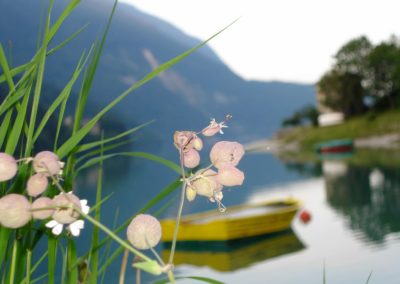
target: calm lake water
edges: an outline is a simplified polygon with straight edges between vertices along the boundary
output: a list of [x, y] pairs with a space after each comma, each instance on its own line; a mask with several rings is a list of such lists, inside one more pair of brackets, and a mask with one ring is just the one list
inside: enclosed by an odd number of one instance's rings
[[[325, 267], [327, 283], [366, 283], [371, 272], [370, 283], [400, 284], [400, 271], [397, 264], [400, 259], [400, 174], [399, 169], [374, 165], [358, 166], [349, 164], [344, 160], [325, 161], [317, 164], [286, 164], [270, 154], [247, 154], [239, 166], [247, 173], [244, 186], [225, 190], [224, 199], [229, 211], [229, 205], [247, 202], [260, 201], [272, 198], [292, 196], [301, 200], [306, 208], [313, 216], [308, 224], [302, 224], [297, 216], [293, 222], [291, 230], [280, 234], [239, 243], [222, 249], [204, 246], [192, 251], [179, 250], [178, 243], [176, 274], [182, 276], [199, 276], [208, 277], [226, 283], [323, 283], [323, 272]], [[105, 203], [102, 217], [105, 223], [110, 226], [116, 221], [119, 225], [139, 209], [162, 188], [175, 179], [176, 175], [169, 170], [150, 162], [123, 159], [107, 164], [104, 195], [114, 192], [110, 200]], [[86, 174], [78, 189], [79, 194], [93, 201], [96, 176], [94, 171]], [[215, 205], [202, 198], [197, 198], [194, 203], [186, 204], [186, 212], [215, 209]], [[106, 275], [104, 283], [117, 283], [121, 260], [121, 255], [110, 268]], [[128, 268], [126, 279], [128, 283], [135, 283], [135, 272]], [[164, 216], [175, 214], [177, 207], [173, 206], [164, 211]], [[89, 229], [80, 237], [82, 242], [89, 242]], [[148, 275], [143, 275], [143, 283], [150, 283], [156, 279]], [[161, 244], [157, 249], [162, 254], [168, 254]], [[178, 283], [202, 283], [194, 280], [184, 280]], [[149, 212], [154, 213], [161, 205]]]

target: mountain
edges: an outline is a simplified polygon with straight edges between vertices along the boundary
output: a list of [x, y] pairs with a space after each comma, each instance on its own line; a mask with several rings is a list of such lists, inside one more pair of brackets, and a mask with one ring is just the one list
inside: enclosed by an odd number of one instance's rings
[[[170, 142], [174, 130], [191, 129], [199, 130], [208, 124], [210, 118], [223, 119], [226, 114], [233, 114], [233, 120], [229, 122], [229, 128], [224, 139], [234, 139], [245, 142], [272, 135], [280, 126], [282, 119], [306, 104], [314, 103], [314, 89], [312, 85], [278, 82], [264, 82], [246, 81], [231, 71], [209, 47], [205, 46], [153, 80], [135, 91], [113, 110], [112, 117], [117, 117], [127, 128], [153, 119], [157, 120], [145, 132], [147, 146], [152, 145], [161, 149]], [[155, 67], [201, 42], [185, 34], [171, 25], [125, 4], [118, 5], [106, 42], [89, 98], [88, 114], [92, 115], [135, 82], [142, 78]], [[71, 75], [82, 52], [89, 49], [91, 45], [101, 34], [105, 27], [113, 4], [113, 0], [84, 0], [62, 27], [52, 43], [53, 48], [81, 27], [87, 24], [85, 30], [64, 47], [49, 57], [46, 65], [45, 86], [61, 89]], [[40, 22], [47, 9], [47, 1], [9, 0], [0, 0], [0, 41], [7, 50], [11, 49], [13, 65], [16, 66], [30, 59], [35, 51]], [[59, 15], [66, 1], [55, 1], [55, 10], [53, 14], [52, 21]], [[50, 101], [51, 97], [44, 97], [42, 103]], [[79, 92], [79, 86], [75, 86], [75, 92]]]

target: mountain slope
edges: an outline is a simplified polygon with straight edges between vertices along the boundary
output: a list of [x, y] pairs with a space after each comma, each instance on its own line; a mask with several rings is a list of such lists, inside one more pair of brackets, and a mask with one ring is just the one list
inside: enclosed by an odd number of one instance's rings
[[[221, 120], [229, 112], [234, 118], [225, 138], [233, 137], [243, 142], [271, 135], [280, 125], [281, 120], [303, 105], [314, 102], [313, 86], [278, 82], [248, 82], [234, 74], [208, 47], [204, 47], [155, 79], [137, 90], [113, 111], [129, 128], [136, 123], [156, 118], [156, 122], [147, 131], [157, 142], [158, 147], [169, 141], [175, 129], [200, 129], [206, 125], [211, 116]], [[87, 111], [92, 114], [97, 111], [132, 84], [143, 77], [158, 65], [190, 48], [200, 41], [189, 37], [169, 24], [145, 14], [130, 6], [119, 4], [109, 34], [90, 95], [91, 103]], [[89, 48], [105, 27], [113, 2], [109, 0], [88, 0], [83, 2], [66, 22], [52, 44], [54, 46], [85, 24], [89, 24], [85, 31], [56, 54], [50, 56], [47, 64], [46, 81], [61, 89], [71, 74], [80, 54]], [[46, 10], [46, 1], [2, 0], [0, 4], [0, 41], [5, 47], [11, 41], [14, 66], [23, 63], [34, 54], [40, 15]], [[55, 16], [61, 12], [61, 4], [57, 1]]]

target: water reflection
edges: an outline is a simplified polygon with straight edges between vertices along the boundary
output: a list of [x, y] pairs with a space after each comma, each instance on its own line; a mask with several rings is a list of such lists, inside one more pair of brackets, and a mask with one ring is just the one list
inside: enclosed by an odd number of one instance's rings
[[375, 168], [361, 167], [345, 165], [346, 170], [338, 174], [324, 174], [326, 194], [328, 203], [336, 210], [348, 218], [349, 225], [352, 229], [363, 232], [365, 237], [369, 240], [379, 243], [383, 242], [387, 234], [400, 231], [400, 176], [397, 169], [383, 168]]
[[[195, 266], [206, 266], [214, 270], [223, 272], [234, 271], [241, 269], [262, 261], [302, 250], [304, 246], [291, 229], [283, 232], [261, 236], [231, 241], [205, 242], [178, 242], [174, 260], [175, 265], [189, 264]], [[162, 254], [164, 261], [168, 261], [170, 245], [170, 243], [165, 243]]]
[[326, 196], [327, 202], [335, 211], [340, 213], [346, 220], [349, 227], [353, 230], [361, 233], [359, 236], [368, 242], [379, 244], [384, 242], [387, 235], [394, 232], [400, 232], [400, 176], [398, 168], [389, 166], [359, 165], [352, 164], [352, 160], [324, 160], [320, 162], [303, 164], [297, 163], [288, 165], [288, 169], [309, 176], [323, 176], [325, 185]]

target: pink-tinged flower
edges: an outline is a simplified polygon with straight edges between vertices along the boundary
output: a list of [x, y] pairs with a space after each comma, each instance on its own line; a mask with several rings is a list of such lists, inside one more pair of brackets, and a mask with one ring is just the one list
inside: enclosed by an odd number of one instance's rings
[[31, 220], [32, 216], [31, 211], [31, 205], [25, 196], [18, 194], [8, 194], [0, 199], [0, 224], [5, 227], [13, 229], [20, 228], [27, 224]]
[[196, 137], [197, 137], [195, 132], [191, 131], [176, 131], [174, 134], [174, 144], [177, 148], [177, 149], [183, 151], [181, 152], [186, 152], [191, 149], [193, 148], [193, 142]]
[[5, 153], [0, 153], [0, 182], [9, 180], [13, 178], [16, 174], [18, 168], [16, 160], [11, 156]]
[[223, 134], [223, 128], [227, 128], [228, 126], [225, 124], [227, 119], [219, 123], [218, 124], [214, 118], [211, 120], [209, 125], [200, 132], [205, 136], [212, 136], [218, 133]]
[[42, 173], [47, 176], [56, 176], [60, 174], [64, 163], [60, 162], [57, 155], [55, 153], [48, 151], [42, 151], [37, 154], [33, 159], [33, 167], [36, 173]]
[[44, 197], [40, 197], [33, 202], [31, 207], [32, 211], [32, 215], [34, 219], [44, 220], [45, 219], [49, 218], [53, 215], [54, 211], [54, 209], [41, 209], [44, 208], [48, 208], [53, 206], [53, 202], [50, 198]]
[[222, 186], [217, 180], [217, 172], [211, 169], [207, 169], [206, 171], [202, 170], [201, 170], [195, 174], [196, 178], [190, 182], [188, 186], [191, 190], [195, 190], [196, 194], [204, 196], [208, 198], [212, 198], [214, 196], [214, 192], [220, 191], [222, 190]]
[[[84, 220], [78, 220], [79, 213], [71, 208], [66, 208], [64, 209], [60, 208], [56, 209], [52, 216], [53, 220], [49, 221], [45, 226], [52, 229], [52, 233], [55, 235], [60, 235], [63, 229], [64, 225], [68, 224], [67, 225], [66, 229], [74, 236], [76, 237], [80, 235], [80, 230], [84, 228]], [[70, 192], [66, 194], [62, 193], [53, 199], [53, 206], [69, 207], [74, 206], [78, 208], [85, 214], [89, 213], [90, 208], [87, 204], [87, 200], [80, 200]], [[78, 199], [79, 204], [76, 203]]]
[[161, 238], [162, 231], [160, 223], [156, 218], [150, 215], [146, 214], [139, 214], [133, 219], [127, 229], [127, 237], [130, 243], [135, 247], [139, 249], [148, 249], [156, 246], [159, 242]]
[[244, 173], [232, 165], [226, 164], [225, 165], [220, 168], [219, 167], [217, 178], [218, 182], [225, 186], [238, 186], [243, 184], [244, 178]]
[[27, 192], [29, 196], [35, 197], [43, 193], [47, 188], [48, 184], [48, 180], [46, 176], [42, 173], [37, 173], [29, 178], [27, 184]]
[[210, 159], [212, 163], [216, 168], [220, 168], [227, 164], [235, 166], [237, 165], [245, 153], [244, 148], [241, 144], [237, 142], [225, 141], [220, 141], [215, 144], [212, 148], [210, 154]]
[[201, 151], [203, 147], [203, 143], [200, 137], [196, 136], [193, 140], [193, 148], [198, 151]]
[[183, 153], [183, 163], [185, 167], [190, 168], [194, 168], [198, 166], [200, 162], [200, 157], [199, 153], [195, 150], [194, 149], [190, 149], [189, 151]]

